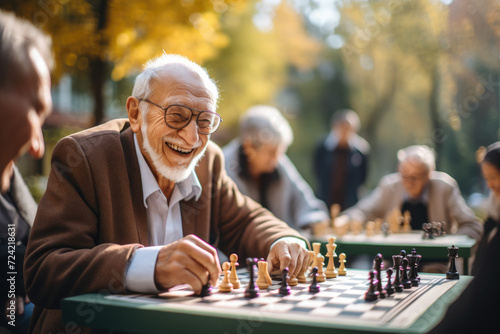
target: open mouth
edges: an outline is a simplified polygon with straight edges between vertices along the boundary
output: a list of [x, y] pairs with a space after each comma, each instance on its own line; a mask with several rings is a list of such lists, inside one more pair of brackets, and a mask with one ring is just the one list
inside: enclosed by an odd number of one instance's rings
[[171, 149], [178, 153], [182, 154], [186, 154], [186, 155], [191, 153], [195, 149], [186, 149], [178, 146], [174, 144], [168, 143], [166, 141], [166, 145]]

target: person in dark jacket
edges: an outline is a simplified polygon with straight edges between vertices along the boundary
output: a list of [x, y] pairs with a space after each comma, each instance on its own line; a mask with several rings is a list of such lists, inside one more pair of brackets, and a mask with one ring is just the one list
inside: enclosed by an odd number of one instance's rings
[[359, 190], [366, 180], [368, 167], [368, 158], [370, 150], [370, 146], [367, 141], [360, 137], [357, 133], [360, 127], [360, 121], [358, 116], [353, 110], [343, 109], [335, 112], [332, 117], [331, 122], [331, 131], [317, 146], [315, 150], [313, 163], [314, 171], [317, 182], [316, 193], [317, 197], [325, 202], [329, 208], [334, 203], [339, 204], [342, 211], [352, 206], [357, 203]]

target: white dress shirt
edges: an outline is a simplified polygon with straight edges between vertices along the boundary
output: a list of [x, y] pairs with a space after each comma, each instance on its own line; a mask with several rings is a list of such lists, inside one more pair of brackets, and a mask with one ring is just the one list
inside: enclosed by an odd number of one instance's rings
[[134, 133], [134, 142], [141, 175], [144, 205], [146, 209], [147, 214], [149, 247], [138, 248], [135, 253], [127, 270], [125, 280], [127, 289], [131, 291], [145, 293], [155, 293], [159, 292], [156, 287], [154, 281], [154, 273], [157, 256], [161, 247], [183, 238], [182, 220], [180, 206], [181, 200], [189, 200], [194, 197], [199, 198], [202, 190], [201, 185], [194, 171], [189, 176], [186, 180], [176, 183], [173, 190], [169, 203], [160, 188], [155, 178], [142, 154], [137, 141], [136, 135]]

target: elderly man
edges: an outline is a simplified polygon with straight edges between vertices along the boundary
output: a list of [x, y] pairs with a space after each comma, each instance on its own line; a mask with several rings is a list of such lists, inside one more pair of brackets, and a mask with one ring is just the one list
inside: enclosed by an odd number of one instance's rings
[[64, 329], [60, 308], [62, 299], [69, 296], [92, 292], [122, 293], [127, 292], [158, 293], [180, 284], [189, 284], [198, 294], [207, 283], [216, 284], [220, 271], [216, 248], [227, 254], [235, 252], [243, 259], [247, 257], [267, 257], [272, 266], [283, 269], [288, 266], [291, 278], [307, 265], [306, 241], [296, 232], [255, 202], [241, 194], [225, 172], [222, 151], [210, 140], [210, 136], [219, 126], [221, 119], [216, 110], [219, 90], [203, 68], [181, 56], [164, 55], [146, 64], [146, 68], [136, 79], [132, 96], [127, 99], [128, 120], [116, 120], [62, 139], [55, 148], [52, 159], [52, 168], [46, 192], [41, 200], [33, 228], [25, 262], [27, 291], [36, 306], [30, 329], [41, 333], [58, 332]]
[[0, 141], [2, 145], [0, 152], [0, 190], [3, 194], [8, 190], [13, 169], [15, 159], [28, 151], [34, 158], [40, 158], [44, 152], [44, 144], [41, 127], [52, 108], [52, 101], [50, 92], [51, 82], [49, 70], [52, 66], [51, 43], [49, 38], [28, 22], [17, 18], [13, 15], [0, 11], [0, 120]]
[[399, 209], [403, 212], [409, 210], [411, 217], [411, 225], [413, 229], [422, 229], [422, 224], [430, 221], [446, 222], [446, 233], [452, 233], [465, 234], [477, 240], [481, 238], [482, 226], [472, 210], [466, 204], [454, 179], [446, 173], [435, 171], [435, 160], [433, 151], [429, 147], [422, 145], [414, 145], [399, 151], [397, 156], [399, 161], [398, 173], [391, 174], [382, 178], [377, 188], [373, 190], [371, 194], [361, 200], [353, 207], [345, 211], [336, 220], [336, 224], [342, 225], [351, 220], [363, 222], [387, 217], [394, 209]]
[[236, 183], [242, 193], [249, 196], [271, 211], [275, 215], [299, 231], [316, 223], [329, 221], [329, 215], [326, 205], [315, 197], [312, 190], [296, 169], [285, 153], [293, 138], [292, 129], [287, 121], [276, 108], [270, 106], [258, 105], [247, 110], [240, 120], [240, 135], [223, 149], [226, 161], [226, 169], [228, 174]]
[[[26, 21], [0, 10], [0, 172], [0, 259], [2, 264], [0, 304], [3, 310], [0, 320], [0, 327], [5, 327], [14, 333], [26, 333], [30, 319], [33, 306], [25, 295], [22, 269], [25, 248], [36, 210], [36, 205], [14, 164], [15, 160], [27, 151], [35, 158], [40, 158], [44, 151], [44, 145], [41, 128], [44, 120], [51, 111], [52, 103], [50, 92], [51, 83], [49, 70], [53, 63], [50, 38]], [[8, 293], [12, 290], [7, 279], [7, 272], [15, 272], [15, 293]], [[8, 270], [7, 265], [11, 262], [13, 251], [15, 251], [15, 270]]]
[[370, 145], [361, 137], [357, 133], [360, 127], [360, 121], [358, 115], [353, 110], [347, 109], [342, 109], [335, 112], [332, 116], [330, 124], [331, 130], [327, 137], [318, 144], [315, 150], [313, 164], [315, 176], [317, 180], [316, 194], [322, 200], [330, 207], [334, 204], [340, 205], [340, 209], [344, 210], [356, 204], [358, 200], [358, 194], [367, 177], [368, 163], [368, 158], [370, 150]]

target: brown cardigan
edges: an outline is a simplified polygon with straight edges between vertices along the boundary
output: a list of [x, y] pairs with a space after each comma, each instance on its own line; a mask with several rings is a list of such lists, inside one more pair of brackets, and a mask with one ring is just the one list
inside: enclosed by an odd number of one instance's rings
[[[124, 282], [125, 270], [136, 248], [148, 245], [147, 219], [143, 199], [140, 173], [131, 129], [127, 120], [121, 119], [66, 137], [59, 142], [53, 152], [51, 169], [47, 189], [40, 203], [27, 250], [25, 265], [25, 280], [29, 297], [36, 305], [31, 324], [31, 331], [37, 333], [58, 333], [64, 330], [60, 307], [62, 298], [91, 292], [126, 293]], [[265, 258], [272, 242], [283, 236], [301, 236], [251, 199], [241, 194], [224, 169], [223, 154], [218, 146], [211, 142], [195, 171], [203, 187], [200, 199], [181, 202], [182, 223], [184, 235], [194, 234], [227, 254], [236, 252], [242, 260], [248, 256]]]

